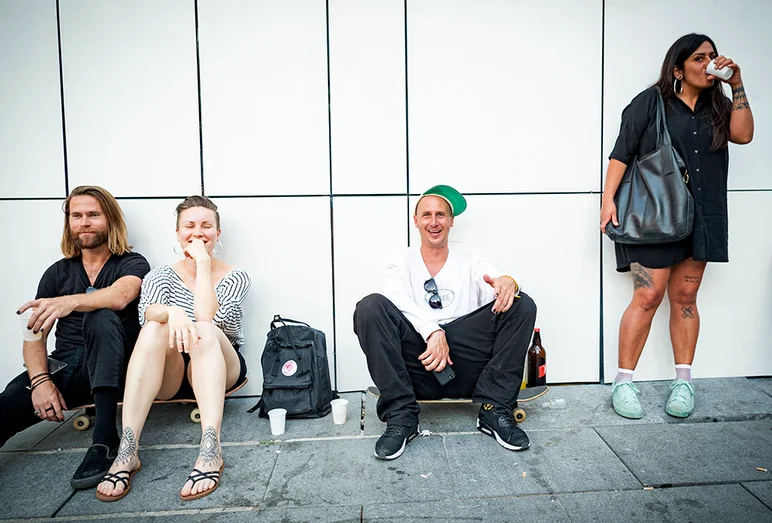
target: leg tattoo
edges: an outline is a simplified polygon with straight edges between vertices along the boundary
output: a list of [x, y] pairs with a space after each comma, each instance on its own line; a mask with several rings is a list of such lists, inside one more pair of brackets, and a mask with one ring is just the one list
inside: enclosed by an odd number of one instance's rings
[[682, 318], [685, 319], [694, 319], [695, 317], [693, 310], [693, 307], [689, 306], [682, 306], [681, 308], [682, 314]]
[[693, 276], [687, 275], [685, 276], [685, 280], [688, 284], [689, 283], [699, 284], [701, 278], [698, 276]]
[[211, 426], [206, 428], [202, 436], [200, 446], [199, 459], [205, 466], [213, 463], [221, 457], [221, 449], [215, 429]]
[[631, 266], [632, 276], [633, 274], [634, 289], [643, 288], [650, 288], [654, 287], [652, 271], [644, 267], [638, 263], [633, 263]]
[[115, 461], [124, 464], [128, 463], [131, 458], [137, 451], [136, 439], [132, 429], [130, 427], [126, 427], [123, 431], [119, 448], [118, 454]]

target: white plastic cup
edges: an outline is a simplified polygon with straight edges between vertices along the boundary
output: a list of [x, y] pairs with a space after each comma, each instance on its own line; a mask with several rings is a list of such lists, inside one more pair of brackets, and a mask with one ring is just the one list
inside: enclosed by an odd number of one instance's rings
[[28, 329], [27, 326], [28, 322], [34, 311], [34, 309], [30, 308], [25, 311], [21, 314], [16, 316], [20, 322], [21, 330], [25, 341], [34, 341], [42, 339], [42, 332], [39, 331], [37, 334], [34, 334], [32, 330]]
[[726, 66], [719, 70], [715, 69], [715, 59], [710, 62], [706, 68], [706, 73], [717, 77], [725, 81], [730, 79], [733, 74], [733, 70], [729, 67]]
[[331, 401], [333, 420], [335, 424], [340, 425], [345, 424], [347, 416], [347, 408], [348, 400], [340, 398]]
[[272, 435], [282, 435], [285, 431], [286, 409], [280, 408], [269, 410], [268, 414], [270, 421], [271, 431]]

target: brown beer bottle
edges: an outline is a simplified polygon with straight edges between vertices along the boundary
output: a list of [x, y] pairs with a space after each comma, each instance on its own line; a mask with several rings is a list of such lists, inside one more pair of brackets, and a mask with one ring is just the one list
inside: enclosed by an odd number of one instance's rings
[[534, 329], [533, 341], [527, 353], [527, 362], [528, 370], [527, 387], [543, 386], [547, 384], [546, 375], [546, 352], [541, 343], [540, 331], [539, 327]]

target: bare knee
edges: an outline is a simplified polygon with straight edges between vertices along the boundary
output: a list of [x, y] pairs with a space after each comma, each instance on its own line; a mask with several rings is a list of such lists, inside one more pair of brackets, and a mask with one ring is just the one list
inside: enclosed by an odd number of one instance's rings
[[664, 292], [656, 290], [655, 288], [642, 288], [635, 289], [631, 305], [645, 312], [655, 312], [661, 303], [664, 297]]
[[686, 305], [692, 305], [696, 303], [698, 288], [692, 285], [688, 286], [682, 285], [680, 286], [671, 286], [668, 290], [668, 297], [671, 304]]

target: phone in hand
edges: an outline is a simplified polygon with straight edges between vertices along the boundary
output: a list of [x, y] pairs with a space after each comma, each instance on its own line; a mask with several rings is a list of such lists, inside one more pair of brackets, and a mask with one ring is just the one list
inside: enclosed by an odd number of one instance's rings
[[450, 365], [446, 364], [442, 371], [432, 371], [435, 377], [441, 385], [445, 385], [455, 378], [455, 373]]
[[[57, 360], [48, 356], [48, 371], [50, 375], [53, 375], [64, 368], [67, 367], [68, 363]], [[26, 368], [26, 364], [26, 363], [22, 365]]]

